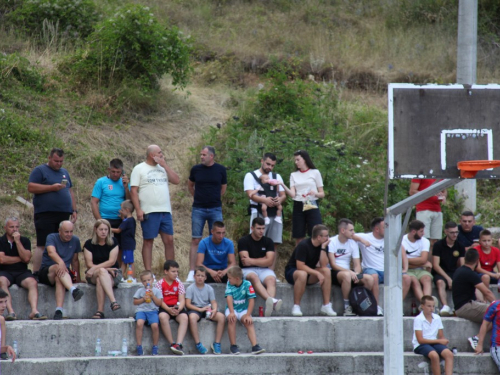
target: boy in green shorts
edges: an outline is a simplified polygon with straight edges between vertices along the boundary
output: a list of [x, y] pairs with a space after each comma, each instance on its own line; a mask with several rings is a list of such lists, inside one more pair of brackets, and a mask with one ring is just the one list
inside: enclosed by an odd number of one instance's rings
[[243, 273], [240, 267], [234, 266], [227, 271], [228, 281], [225, 294], [227, 305], [225, 313], [228, 323], [228, 334], [230, 342], [230, 353], [236, 355], [240, 353], [239, 348], [236, 344], [236, 322], [240, 321], [245, 327], [252, 346], [252, 354], [259, 354], [265, 351], [257, 342], [255, 330], [251, 314], [254, 307], [256, 295], [254, 289], [248, 280], [243, 280]]

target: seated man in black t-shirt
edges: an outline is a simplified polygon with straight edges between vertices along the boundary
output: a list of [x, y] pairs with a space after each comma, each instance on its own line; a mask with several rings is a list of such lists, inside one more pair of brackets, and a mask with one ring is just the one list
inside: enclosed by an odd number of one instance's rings
[[460, 224], [458, 227], [459, 235], [458, 233], [457, 241], [463, 245], [466, 250], [478, 244], [479, 240], [479, 235], [483, 228], [484, 227], [475, 224], [475, 217], [472, 211], [464, 211], [461, 215]]
[[[318, 224], [313, 227], [311, 238], [307, 238], [301, 241], [296, 247], [285, 269], [285, 277], [288, 283], [294, 285], [294, 304], [292, 311], [292, 316], [303, 316], [300, 307], [300, 302], [305, 290], [306, 285], [314, 284], [319, 282], [322, 290], [323, 304], [320, 310], [320, 315], [336, 316], [337, 314], [333, 309], [330, 301], [331, 283], [331, 271], [327, 266], [328, 262], [327, 249], [330, 241], [327, 227], [321, 224]], [[321, 267], [316, 267], [319, 261]]]
[[[452, 293], [455, 310], [457, 316], [477, 323], [481, 323], [484, 315], [489, 305], [481, 301], [476, 301], [476, 288], [480, 291], [488, 302], [493, 302], [495, 298], [491, 290], [486, 287], [482, 281], [480, 276], [474, 271], [479, 262], [479, 254], [477, 250], [473, 249], [468, 249], [465, 255], [465, 264], [457, 269], [454, 274]], [[478, 339], [477, 335], [468, 339], [473, 349], [476, 348]]]
[[432, 260], [433, 267], [432, 272], [434, 278], [434, 282], [437, 288], [439, 297], [443, 306], [440, 312], [440, 316], [452, 316], [452, 310], [448, 305], [446, 289], [451, 290], [453, 277], [456, 269], [464, 264], [465, 248], [457, 241], [458, 229], [456, 222], [449, 222], [445, 224], [445, 231], [446, 237], [436, 242], [433, 247]]
[[250, 281], [256, 293], [266, 301], [265, 316], [270, 317], [273, 311], [277, 311], [281, 308], [282, 300], [275, 298], [276, 294], [276, 276], [274, 272], [270, 267], [273, 265], [275, 255], [274, 242], [269, 238], [264, 236], [266, 226], [263, 218], [257, 217], [252, 221], [251, 234], [242, 237], [238, 242], [239, 265], [242, 269], [245, 280]]

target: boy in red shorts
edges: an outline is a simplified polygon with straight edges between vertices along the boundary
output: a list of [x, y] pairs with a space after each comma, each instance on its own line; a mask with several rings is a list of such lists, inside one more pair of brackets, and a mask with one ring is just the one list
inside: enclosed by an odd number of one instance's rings
[[[183, 284], [178, 278], [179, 264], [173, 260], [167, 260], [164, 264], [164, 278], [157, 282], [156, 287], [162, 292], [163, 298], [163, 302], [159, 310], [159, 318], [162, 331], [169, 343], [171, 343], [170, 348], [173, 353], [179, 355], [184, 355], [182, 342], [186, 334], [188, 326], [188, 316], [185, 307], [185, 289]], [[173, 339], [170, 324], [170, 319], [173, 319], [179, 323], [176, 343]]]

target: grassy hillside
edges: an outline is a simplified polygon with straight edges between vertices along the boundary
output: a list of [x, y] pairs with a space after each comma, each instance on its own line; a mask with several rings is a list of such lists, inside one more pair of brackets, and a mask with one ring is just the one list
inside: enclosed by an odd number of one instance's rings
[[[146, 89], [133, 80], [118, 81], [109, 73], [82, 78], [74, 73], [73, 66], [87, 56], [92, 39], [51, 17], [63, 0], [37, 0], [51, 3], [53, 14], [44, 14], [29, 23], [26, 14], [13, 23], [12, 15], [25, 1], [0, 0], [0, 145], [2, 149], [0, 184], [1, 219], [13, 213], [22, 217], [24, 231], [34, 237], [31, 211], [14, 200], [18, 195], [30, 200], [26, 187], [30, 169], [46, 160], [48, 150], [55, 145], [67, 151], [66, 164], [74, 181], [80, 216], [75, 232], [83, 240], [90, 236], [92, 220], [89, 201], [94, 180], [105, 174], [107, 161], [115, 157], [123, 158], [127, 172], [143, 159], [146, 146], [155, 142], [162, 146], [169, 161], [181, 177], [181, 185], [171, 187], [174, 214], [176, 251], [184, 274], [186, 270], [190, 236], [190, 199], [185, 183], [191, 165], [195, 163], [198, 147], [205, 142], [214, 143], [219, 151], [219, 160], [229, 167], [230, 186], [225, 201], [225, 212], [231, 237], [235, 239], [245, 231], [245, 199], [240, 189], [244, 171], [258, 166], [257, 158], [263, 149], [272, 149], [281, 155], [279, 168], [286, 180], [292, 167], [291, 154], [300, 147], [312, 150], [331, 187], [322, 209], [327, 223], [333, 228], [339, 216], [349, 216], [358, 223], [358, 229], [365, 227], [371, 216], [381, 214], [384, 206], [386, 121], [386, 86], [388, 82], [445, 83], [455, 81], [457, 1], [435, 0], [406, 1], [274, 0], [208, 0], [136, 1], [150, 12], [152, 20], [164, 28], [178, 27], [184, 40], [189, 40], [191, 79], [185, 90], [175, 90], [169, 73], [159, 78], [158, 83]], [[481, 1], [478, 61], [478, 83], [498, 82], [499, 40], [494, 28], [499, 12], [493, 1]], [[99, 23], [117, 19], [121, 2], [110, 0], [92, 3], [81, 13], [97, 31]], [[496, 220], [496, 205], [489, 204], [491, 191], [498, 189], [496, 182], [480, 183], [480, 206], [485, 223]], [[389, 203], [406, 195], [407, 181], [390, 184]], [[162, 263], [162, 249], [155, 245], [154, 263], [158, 272]], [[460, 206], [456, 204], [446, 208], [447, 217], [453, 218]], [[285, 255], [292, 248], [287, 221]], [[65, 0], [69, 8], [82, 3]], [[292, 116], [292, 108], [302, 109]]]

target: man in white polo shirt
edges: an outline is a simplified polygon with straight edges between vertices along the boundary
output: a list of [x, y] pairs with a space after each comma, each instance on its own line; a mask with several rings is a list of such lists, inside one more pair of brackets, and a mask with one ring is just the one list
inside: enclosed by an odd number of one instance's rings
[[[355, 235], [353, 222], [348, 219], [340, 219], [338, 226], [338, 235], [330, 238], [330, 242], [328, 246], [328, 251], [329, 265], [332, 270], [331, 279], [332, 277], [332, 285], [340, 286], [344, 302], [344, 316], [355, 316], [349, 301], [349, 294], [353, 286], [363, 286], [372, 291], [374, 284], [374, 280], [369, 274], [363, 275], [361, 272], [361, 268], [359, 250], [357, 243], [353, 238]], [[368, 241], [361, 239], [367, 247], [371, 244]], [[351, 269], [351, 259], [353, 263], [353, 267]]]

